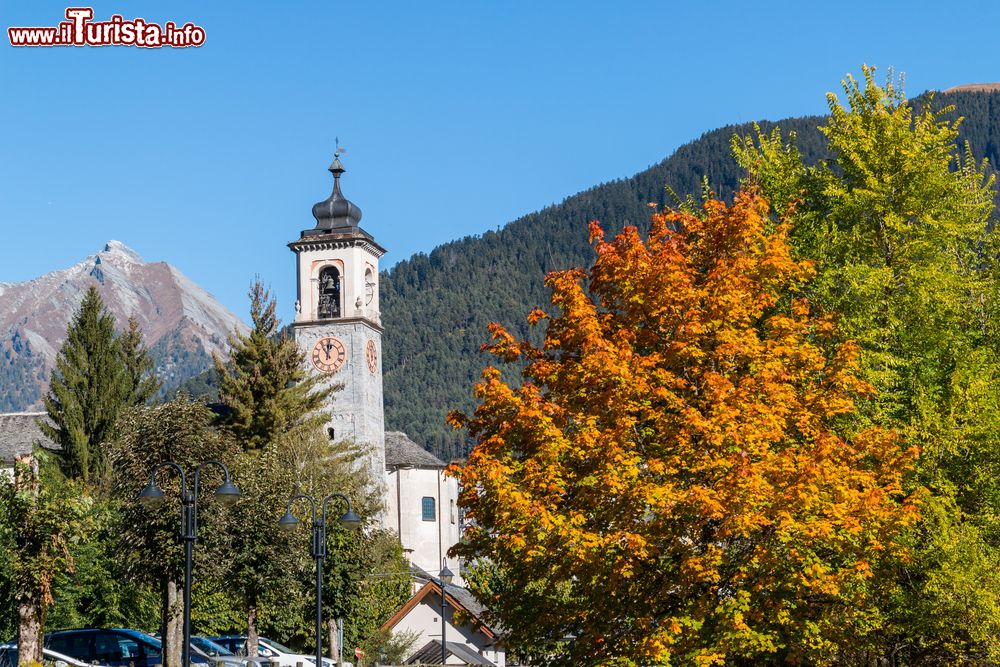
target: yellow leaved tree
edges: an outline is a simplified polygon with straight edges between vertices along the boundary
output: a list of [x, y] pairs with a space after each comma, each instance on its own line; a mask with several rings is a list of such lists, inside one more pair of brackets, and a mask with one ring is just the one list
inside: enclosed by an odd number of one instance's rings
[[709, 199], [700, 213], [655, 212], [647, 241], [631, 226], [609, 242], [596, 222], [590, 226], [597, 257], [592, 269], [555, 272], [547, 277], [554, 313], [533, 310], [528, 321], [548, 324], [543, 345], [537, 348], [493, 324], [489, 351], [501, 360], [526, 362], [521, 386], [509, 386], [494, 367], [487, 368], [475, 390], [480, 403], [473, 415], [451, 414], [453, 424], [466, 427], [476, 443], [465, 467], [451, 469], [463, 485], [460, 502], [472, 524], [457, 552], [480, 565], [469, 577], [474, 589], [508, 631], [510, 649], [541, 664], [720, 664], [737, 660], [823, 663], [840, 641], [879, 622], [868, 607], [874, 574], [887, 560], [906, 557], [895, 536], [917, 517], [917, 496], [902, 493], [901, 476], [916, 456], [890, 431], [855, 427], [855, 400], [871, 390], [857, 375], [857, 346], [837, 342], [835, 325], [800, 296], [813, 273], [812, 264], [791, 257], [787, 226], [769, 221], [767, 204], [756, 192], [739, 192], [732, 207]]

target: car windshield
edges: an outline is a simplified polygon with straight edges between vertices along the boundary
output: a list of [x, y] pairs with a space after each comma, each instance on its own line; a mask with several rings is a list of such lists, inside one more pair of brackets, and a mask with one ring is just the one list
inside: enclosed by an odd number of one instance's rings
[[161, 650], [162, 646], [160, 639], [136, 630], [126, 629], [117, 629], [116, 631], [126, 635], [141, 642], [154, 646], [156, 649]]
[[204, 637], [196, 636], [191, 636], [191, 643], [196, 647], [211, 656], [229, 656], [234, 654], [232, 652], [220, 645]]
[[259, 638], [260, 642], [272, 648], [280, 653], [291, 654], [295, 654], [296, 652], [289, 648], [279, 643], [272, 640], [263, 638]]

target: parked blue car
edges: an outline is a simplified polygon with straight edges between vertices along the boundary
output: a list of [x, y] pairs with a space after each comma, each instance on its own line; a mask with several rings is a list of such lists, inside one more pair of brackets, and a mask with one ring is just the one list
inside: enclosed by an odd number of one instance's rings
[[94, 662], [112, 667], [151, 667], [162, 664], [160, 640], [141, 632], [127, 629], [78, 629], [45, 634], [45, 647], [88, 663]]
[[[119, 628], [115, 629], [75, 629], [45, 634], [45, 647], [73, 657], [86, 663], [97, 663], [111, 667], [152, 667], [163, 664], [161, 639], [136, 630]], [[224, 648], [193, 637], [190, 654], [192, 664], [199, 664], [208, 667], [248, 667], [248, 660], [231, 655]], [[255, 667], [271, 667], [267, 662], [257, 660]]]

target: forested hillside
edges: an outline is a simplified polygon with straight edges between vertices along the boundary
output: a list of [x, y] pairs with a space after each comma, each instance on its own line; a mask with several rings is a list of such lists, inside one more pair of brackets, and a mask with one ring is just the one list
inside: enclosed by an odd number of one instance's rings
[[47, 379], [44, 358], [33, 351], [30, 340], [16, 333], [0, 344], [0, 386], [4, 387], [4, 391], [0, 392], [0, 412], [18, 411], [36, 403], [41, 399], [41, 387]]
[[[730, 152], [730, 137], [752, 131], [748, 124], [717, 129], [682, 147], [664, 161], [627, 179], [606, 183], [565, 199], [562, 203], [522, 217], [498, 231], [454, 241], [399, 263], [382, 275], [381, 294], [384, 327], [384, 382], [387, 429], [405, 431], [416, 441], [445, 459], [466, 453], [465, 435], [448, 428], [444, 417], [450, 409], [470, 410], [475, 403], [470, 392], [484, 365], [491, 361], [479, 348], [487, 339], [486, 324], [495, 320], [520, 335], [527, 334], [526, 315], [533, 306], [547, 306], [547, 291], [542, 283], [546, 271], [589, 265], [593, 254], [587, 242], [587, 223], [593, 218], [601, 221], [610, 235], [630, 223], [645, 229], [649, 215], [648, 202], [673, 205], [666, 188], [680, 195], [700, 194], [704, 177], [718, 194], [728, 198], [736, 187], [740, 174]], [[934, 108], [953, 103], [964, 118], [960, 141], [969, 141], [976, 159], [986, 158], [996, 165], [1000, 151], [1000, 92], [958, 92], [935, 97]], [[777, 121], [785, 134], [794, 131], [798, 137], [797, 143], [807, 163], [822, 159], [818, 116]], [[763, 122], [762, 129], [769, 131], [773, 124]]]

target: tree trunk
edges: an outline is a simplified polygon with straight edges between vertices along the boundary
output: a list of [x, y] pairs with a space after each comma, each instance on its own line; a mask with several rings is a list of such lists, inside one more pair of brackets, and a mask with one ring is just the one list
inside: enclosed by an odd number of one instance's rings
[[174, 580], [165, 579], [163, 590], [163, 603], [161, 621], [162, 662], [164, 667], [181, 667], [183, 636], [183, 591]]
[[258, 657], [258, 640], [257, 617], [257, 612], [256, 605], [252, 604], [248, 610], [248, 619], [247, 644], [246, 648], [248, 657]]
[[[43, 588], [44, 583], [40, 581], [25, 582], [23, 594], [18, 596], [17, 608], [18, 616], [18, 659], [19, 667], [27, 667], [41, 662], [43, 657], [44, 611], [45, 604]], [[38, 510], [37, 503], [39, 492], [39, 474], [37, 458], [30, 454], [16, 456], [14, 486], [19, 493], [28, 492], [35, 500], [34, 512]]]
[[338, 635], [338, 627], [336, 619], [330, 618], [327, 623], [328, 633], [329, 656], [332, 661], [337, 661], [339, 656]]
[[160, 600], [161, 606], [161, 613], [159, 630], [161, 641], [161, 657], [160, 664], [165, 666], [167, 661], [166, 657], [169, 637], [167, 631], [167, 621], [169, 614], [170, 603], [169, 602], [169, 582], [164, 576], [160, 581], [160, 586], [161, 596]]
[[18, 603], [18, 667], [28, 667], [42, 662], [43, 654], [43, 609], [42, 600], [35, 594], [26, 599], [21, 599]]
[[169, 667], [172, 667], [175, 663], [178, 667], [182, 667], [183, 645], [183, 618], [184, 608], [183, 604], [184, 592], [183, 586], [175, 582], [170, 582], [174, 590], [168, 621], [168, 631], [169, 635], [172, 639], [172, 648], [170, 656], [172, 663]]

